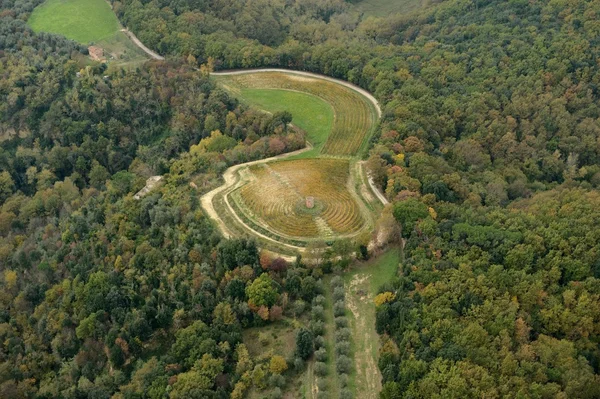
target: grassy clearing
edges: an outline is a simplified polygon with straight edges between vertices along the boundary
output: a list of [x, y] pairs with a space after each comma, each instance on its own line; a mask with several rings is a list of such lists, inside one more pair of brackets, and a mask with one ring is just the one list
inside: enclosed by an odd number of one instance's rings
[[416, 10], [426, 5], [426, 0], [363, 0], [354, 4], [356, 9], [368, 16], [383, 17], [391, 14], [398, 13], [406, 14]]
[[[269, 358], [273, 355], [280, 355], [287, 359], [292, 355], [295, 349], [295, 337], [296, 331], [300, 324], [297, 320], [291, 319], [285, 319], [281, 321], [272, 323], [262, 327], [253, 327], [243, 331], [243, 341], [247, 348], [252, 359]], [[290, 379], [286, 386], [286, 395], [289, 397], [300, 398], [304, 389], [304, 373]], [[251, 389], [246, 397], [250, 399], [257, 399], [266, 397], [270, 394], [270, 390], [262, 391]]]
[[46, 2], [35, 8], [28, 21], [33, 30], [37, 32], [47, 32], [59, 34], [83, 44], [94, 44], [104, 49], [104, 55], [110, 67], [128, 67], [133, 68], [148, 60], [147, 55], [138, 47], [120, 30], [121, 26], [108, 3], [104, 0], [47, 0]]
[[[272, 113], [283, 111], [288, 111], [292, 113], [293, 117], [293, 124], [307, 132], [307, 138], [314, 148], [311, 152], [318, 154], [325, 143], [333, 125], [334, 117], [334, 113], [332, 107], [326, 102], [320, 98], [309, 94], [287, 90], [265, 89], [244, 89], [241, 93], [241, 98], [248, 104]], [[304, 158], [311, 155], [302, 154]]]
[[379, 338], [375, 330], [375, 309], [374, 298], [379, 287], [396, 275], [400, 258], [400, 250], [392, 249], [377, 258], [365, 263], [357, 265], [354, 270], [348, 273], [344, 277], [347, 289], [346, 299], [353, 335], [355, 369], [353, 374], [354, 380], [352, 386], [356, 389], [356, 398], [376, 399], [381, 388], [381, 376], [377, 365], [378, 359], [378, 348]]
[[28, 21], [33, 30], [37, 32], [47, 32], [60, 34], [70, 39], [86, 44], [99, 41], [111, 37], [120, 29], [120, 25], [109, 4], [104, 0], [49, 0], [34, 9]]
[[[359, 156], [364, 149], [367, 141], [373, 130], [377, 117], [372, 104], [362, 95], [351, 89], [339, 84], [321, 79], [279, 72], [262, 72], [237, 75], [221, 76], [215, 77], [223, 86], [233, 94], [243, 98], [245, 91], [253, 89], [274, 89], [303, 92], [317, 97], [330, 104], [334, 114], [333, 123], [328, 136], [320, 152], [325, 155], [348, 156]], [[304, 153], [302, 157], [308, 157]]]
[[148, 60], [147, 54], [133, 43], [125, 33], [118, 31], [113, 35], [105, 39], [98, 41], [96, 44], [104, 49], [108, 58], [112, 57], [113, 62], [109, 62], [109, 67], [113, 65], [116, 67], [135, 68]]

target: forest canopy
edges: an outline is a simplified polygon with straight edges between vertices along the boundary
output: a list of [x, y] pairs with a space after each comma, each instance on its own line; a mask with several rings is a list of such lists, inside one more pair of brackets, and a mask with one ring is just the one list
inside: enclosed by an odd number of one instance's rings
[[[226, 167], [304, 147], [303, 131], [282, 129], [277, 117], [246, 107], [214, 84], [201, 65], [210, 64], [217, 69], [275, 67], [307, 70], [350, 81], [374, 93], [384, 112], [366, 160], [372, 177], [391, 203], [379, 222], [398, 233], [391, 241], [404, 249], [397, 277], [378, 289], [376, 327], [381, 337], [379, 365], [385, 399], [450, 397], [595, 398], [600, 396], [599, 232], [600, 138], [599, 1], [446, 0], [412, 13], [375, 18], [359, 14], [351, 2], [300, 0], [112, 1], [116, 16], [148, 46], [168, 58], [166, 62], [149, 62], [136, 69], [108, 71], [104, 64], [81, 61], [88, 50], [59, 36], [32, 32], [24, 21], [40, 1], [0, 0], [0, 349], [0, 397], [241, 398], [251, 389], [279, 389], [313, 357], [322, 356], [319, 335], [304, 326], [298, 330], [292, 357], [251, 357], [242, 339], [243, 331], [289, 317], [303, 321], [320, 317], [322, 274], [345, 268], [330, 258], [317, 266], [265, 257], [250, 239], [227, 240], [220, 236], [200, 207], [199, 195], [215, 187]], [[151, 175], [162, 175], [165, 183], [139, 201], [132, 198]]]

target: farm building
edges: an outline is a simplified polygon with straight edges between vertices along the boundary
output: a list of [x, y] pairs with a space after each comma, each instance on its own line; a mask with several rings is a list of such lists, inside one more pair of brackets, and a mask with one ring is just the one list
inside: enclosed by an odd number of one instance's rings
[[89, 46], [88, 49], [90, 58], [95, 61], [105, 61], [104, 56], [104, 51], [101, 47], [95, 46]]

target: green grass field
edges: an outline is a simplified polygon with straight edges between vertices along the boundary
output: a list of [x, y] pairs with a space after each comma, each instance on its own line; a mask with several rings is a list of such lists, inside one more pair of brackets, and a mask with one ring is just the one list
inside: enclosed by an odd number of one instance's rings
[[104, 0], [49, 0], [34, 9], [28, 21], [29, 24], [35, 32], [47, 32], [61, 34], [68, 38], [84, 44], [95, 42], [114, 36], [120, 28], [120, 24], [108, 3]]
[[355, 387], [356, 393], [355, 398], [376, 399], [381, 389], [380, 373], [377, 365], [378, 359], [379, 337], [375, 329], [376, 310], [374, 300], [377, 290], [385, 283], [391, 280], [396, 275], [400, 259], [400, 249], [391, 249], [382, 255], [368, 262], [358, 265], [350, 272], [344, 275], [346, 291], [346, 301], [353, 331], [353, 337], [355, 369], [352, 375], [353, 379], [351, 386]]
[[243, 89], [241, 92], [242, 99], [247, 103], [269, 112], [273, 113], [283, 111], [288, 111], [292, 113], [293, 117], [292, 123], [307, 132], [307, 139], [315, 148], [309, 152], [302, 154], [303, 158], [311, 157], [319, 153], [324, 145], [333, 126], [334, 114], [332, 107], [325, 101], [317, 97], [310, 94], [286, 90], [268, 89]]
[[355, 3], [355, 7], [361, 12], [368, 16], [383, 17], [391, 14], [398, 13], [406, 14], [416, 10], [424, 6], [425, 0], [364, 0]]

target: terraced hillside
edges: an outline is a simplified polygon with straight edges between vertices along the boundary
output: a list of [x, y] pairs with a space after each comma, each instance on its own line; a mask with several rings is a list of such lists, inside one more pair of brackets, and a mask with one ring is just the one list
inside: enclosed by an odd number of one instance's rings
[[[233, 198], [238, 197], [242, 206], [250, 211], [262, 224], [284, 236], [300, 239], [308, 237], [329, 237], [357, 232], [365, 225], [366, 221], [357, 202], [352, 196], [346, 186], [349, 179], [349, 164], [347, 160], [325, 159], [284, 161], [250, 167], [252, 175], [251, 181], [234, 192]], [[314, 197], [314, 208], [306, 208], [306, 197]]]
[[367, 184], [361, 164], [357, 162], [373, 130], [379, 114], [377, 103], [371, 96], [348, 84], [310, 74], [282, 71], [241, 72], [214, 76], [224, 88], [244, 101], [267, 112], [290, 111], [294, 117], [293, 124], [306, 130], [309, 143], [305, 152], [233, 167], [225, 173], [225, 184], [204, 196], [201, 203], [226, 236], [251, 236], [257, 239], [262, 247], [283, 255], [291, 255], [305, 250], [311, 243], [322, 242], [330, 243], [339, 239], [354, 239], [370, 231], [374, 225], [374, 217], [380, 206]]
[[356, 91], [338, 83], [317, 78], [289, 73], [275, 72], [256, 73], [225, 76], [219, 78], [223, 85], [230, 91], [239, 94], [243, 100], [245, 94], [254, 90], [275, 89], [283, 91], [296, 91], [311, 94], [322, 99], [331, 105], [335, 112], [333, 125], [321, 153], [327, 155], [357, 156], [371, 133], [377, 119], [377, 115], [373, 105], [367, 98]]

